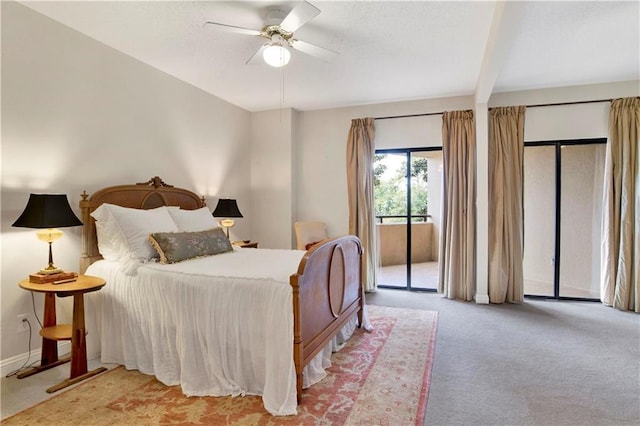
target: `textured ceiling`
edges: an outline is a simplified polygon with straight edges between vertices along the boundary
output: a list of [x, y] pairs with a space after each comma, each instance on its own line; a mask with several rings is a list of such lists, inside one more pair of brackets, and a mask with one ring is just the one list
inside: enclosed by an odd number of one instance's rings
[[288, 66], [278, 70], [264, 64], [244, 65], [263, 42], [264, 38], [217, 31], [202, 23], [212, 21], [259, 30], [266, 24], [268, 12], [275, 7], [288, 13], [297, 2], [266, 1], [256, 2], [231, 1], [59, 2], [54, 1], [21, 3], [109, 46], [243, 108], [252, 111], [289, 107], [306, 110], [403, 100], [475, 94], [481, 82], [491, 92], [498, 92], [640, 79], [640, 2], [604, 2], [511, 2], [503, 9], [492, 1], [411, 1], [311, 1], [322, 13], [294, 33], [296, 38], [339, 52], [338, 57], [328, 64], [295, 50]]

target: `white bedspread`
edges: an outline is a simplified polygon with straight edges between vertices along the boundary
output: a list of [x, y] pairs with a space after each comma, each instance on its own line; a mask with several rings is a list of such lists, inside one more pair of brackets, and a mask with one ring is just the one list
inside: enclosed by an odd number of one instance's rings
[[[265, 409], [273, 415], [291, 415], [296, 413], [296, 383], [293, 356], [293, 328], [292, 297], [289, 276], [296, 271], [304, 252], [295, 250], [239, 249], [232, 252], [168, 265], [149, 263], [139, 267], [135, 276], [124, 275], [116, 262], [100, 261], [92, 264], [85, 274], [103, 277], [108, 283], [94, 298], [101, 349], [101, 362], [122, 364], [127, 368], [154, 375], [165, 385], [181, 385], [183, 393], [189, 396], [262, 395]], [[327, 347], [305, 371], [305, 387], [315, 383], [324, 376], [332, 347]], [[339, 337], [343, 340], [349, 337], [355, 328], [355, 318]]]

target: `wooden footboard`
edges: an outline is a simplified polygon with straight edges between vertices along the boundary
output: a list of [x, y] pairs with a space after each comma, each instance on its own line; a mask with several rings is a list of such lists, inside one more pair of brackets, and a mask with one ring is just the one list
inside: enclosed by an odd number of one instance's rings
[[293, 289], [294, 337], [294, 358], [296, 369], [298, 403], [302, 399], [303, 369], [318, 353], [341, 329], [357, 311], [360, 325], [362, 320], [364, 302], [363, 289], [361, 283], [361, 264], [362, 248], [359, 239], [354, 236], [345, 236], [325, 241], [309, 249], [299, 264], [298, 272], [290, 276], [290, 283]]

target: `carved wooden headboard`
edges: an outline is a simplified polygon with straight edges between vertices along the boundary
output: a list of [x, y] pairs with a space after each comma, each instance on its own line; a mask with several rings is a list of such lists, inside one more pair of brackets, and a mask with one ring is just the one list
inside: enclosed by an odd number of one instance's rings
[[99, 190], [90, 196], [85, 191], [81, 196], [80, 207], [83, 224], [82, 241], [82, 252], [80, 260], [80, 272], [84, 273], [90, 264], [102, 258], [98, 250], [95, 225], [95, 221], [90, 214], [103, 203], [108, 203], [125, 207], [143, 209], [150, 209], [162, 206], [178, 206], [184, 209], [192, 210], [206, 206], [205, 199], [188, 190], [174, 187], [163, 182], [161, 178], [156, 176], [146, 182], [108, 187]]

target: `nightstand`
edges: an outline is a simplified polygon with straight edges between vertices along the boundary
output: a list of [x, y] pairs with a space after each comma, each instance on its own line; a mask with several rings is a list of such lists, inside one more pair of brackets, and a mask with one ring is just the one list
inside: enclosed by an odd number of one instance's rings
[[238, 247], [245, 248], [258, 248], [258, 242], [254, 242], [248, 241], [250, 242], [240, 241], [233, 241], [232, 244]]
[[[43, 328], [39, 331], [42, 338], [41, 365], [30, 369], [16, 376], [21, 379], [70, 361], [70, 378], [47, 389], [47, 393], [52, 393], [93, 376], [107, 370], [104, 366], [89, 372], [87, 366], [86, 335], [84, 309], [84, 294], [86, 293], [100, 290], [106, 283], [104, 279], [98, 277], [79, 275], [75, 281], [61, 284], [45, 283], [47, 284], [32, 283], [28, 279], [19, 283], [20, 287], [26, 290], [45, 293]], [[60, 297], [73, 296], [73, 315], [72, 324], [57, 324], [55, 300], [56, 295]], [[71, 355], [64, 358], [58, 358], [57, 340], [71, 340]]]

